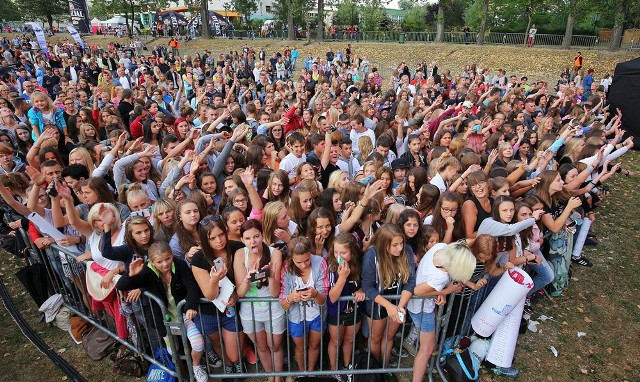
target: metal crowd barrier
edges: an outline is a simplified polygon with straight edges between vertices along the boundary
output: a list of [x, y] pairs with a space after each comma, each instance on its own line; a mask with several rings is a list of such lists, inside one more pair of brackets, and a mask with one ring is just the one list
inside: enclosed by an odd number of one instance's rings
[[[78, 255], [54, 244], [43, 252], [34, 247], [29, 248], [32, 258], [44, 264], [55, 291], [63, 296], [65, 306], [71, 311], [106, 333], [119, 343], [174, 376], [179, 381], [195, 379], [189, 350], [190, 348], [182, 315], [178, 314], [180, 322], [166, 322], [167, 311], [161, 299], [145, 291], [138, 307], [131, 316], [138, 333], [137, 338], [119, 338], [114, 322], [105, 312], [94, 312], [91, 308], [91, 301], [85, 283], [85, 265], [77, 262]], [[413, 362], [411, 357], [403, 358], [405, 338], [411, 327], [409, 319], [401, 325], [392, 344], [385, 341], [389, 327], [388, 323], [382, 338], [382, 354], [381, 367], [371, 367], [371, 354], [368, 350], [371, 344], [371, 335], [367, 335], [367, 343], [358, 340], [359, 333], [371, 332], [371, 328], [365, 328], [367, 315], [361, 314], [361, 330], [356, 335], [351, 346], [351, 364], [361, 352], [368, 352], [367, 369], [344, 369], [341, 353], [342, 345], [339, 337], [336, 346], [336, 370], [331, 369], [328, 355], [329, 329], [325, 330], [320, 339], [320, 352], [313, 375], [324, 376], [384, 373], [412, 373]], [[431, 382], [436, 374], [446, 382], [446, 376], [439, 363], [439, 358], [445, 339], [454, 335], [468, 335], [472, 332], [470, 318], [484, 300], [495, 283], [491, 282], [476, 292], [466, 288], [460, 293], [448, 296], [446, 306], [437, 307], [436, 322], [436, 345], [425, 374]], [[219, 330], [214, 335], [220, 343], [222, 367], [217, 369], [209, 363], [209, 357], [202, 355], [209, 377], [222, 379], [239, 378], [296, 377], [301, 374], [295, 364], [296, 360], [288, 326], [289, 312], [285, 311], [286, 328], [282, 339], [285, 355], [284, 369], [268, 372], [258, 366], [258, 360], [252, 367], [245, 363], [242, 373], [225, 373], [225, 368], [228, 364], [223, 355], [227, 352], [222, 334], [222, 320], [225, 315], [214, 307]], [[243, 352], [241, 336], [245, 335], [241, 330], [239, 315], [241, 303], [255, 303], [279, 304], [279, 298], [243, 298], [238, 300], [234, 319], [239, 330], [236, 335], [234, 347], [241, 363]], [[158, 327], [165, 327], [176, 371], [154, 358], [154, 348], [164, 343]], [[368, 300], [360, 304], [354, 304], [353, 319], [355, 324], [358, 313], [364, 309], [364, 304], [374, 304]], [[195, 321], [202, 317], [202, 307], [213, 302], [201, 298]], [[305, 335], [303, 369], [307, 370], [308, 348]], [[389, 346], [393, 347], [392, 356], [397, 358], [396, 363], [390, 363], [386, 355]], [[250, 346], [258, 356], [257, 345], [246, 338], [245, 344]], [[178, 313], [184, 313], [185, 300], [177, 304]], [[399, 301], [400, 295], [384, 296], [391, 301]], [[354, 297], [341, 297], [340, 301], [354, 301]], [[326, 317], [321, 316], [321, 327], [325, 327]], [[271, 362], [275, 365], [275, 356], [271, 351]], [[256, 320], [252, 304], [252, 321]], [[340, 316], [344, 313], [339, 311], [337, 321], [341, 322]], [[306, 307], [301, 314], [306, 317]], [[271, 333], [271, 344], [275, 339]], [[417, 337], [416, 348], [420, 345]]]
[[[104, 311], [93, 311], [91, 298], [88, 293], [85, 281], [85, 263], [77, 263], [78, 255], [56, 244], [53, 244], [43, 252], [33, 246], [29, 250], [32, 258], [38, 258], [46, 267], [48, 276], [53, 286], [55, 292], [63, 296], [64, 304], [70, 311], [104, 332], [120, 344], [139, 355], [148, 362], [157, 366], [180, 381], [183, 380], [178, 355], [179, 344], [171, 334], [170, 325], [165, 319], [168, 315], [165, 305], [157, 296], [145, 291], [137, 303], [127, 303], [121, 298], [121, 304], [128, 304], [128, 319], [129, 337], [124, 339], [119, 337], [114, 320]], [[167, 335], [172, 361], [177, 369], [173, 370], [161, 360], [156, 360], [154, 356], [155, 350], [160, 346], [164, 346], [165, 342], [159, 328], [166, 328]], [[134, 336], [131, 329], [136, 331]]]

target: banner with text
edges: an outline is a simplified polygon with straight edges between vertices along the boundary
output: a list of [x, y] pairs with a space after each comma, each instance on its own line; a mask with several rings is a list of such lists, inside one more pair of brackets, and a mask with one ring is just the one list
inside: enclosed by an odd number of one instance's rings
[[69, 6], [72, 24], [80, 33], [91, 33], [90, 25], [90, 21], [88, 13], [88, 8], [86, 0], [69, 0]]
[[72, 36], [76, 42], [82, 46], [82, 48], [85, 48], [85, 43], [82, 39], [80, 35], [76, 29], [72, 26], [71, 25], [67, 25], [67, 29]]
[[26, 23], [31, 26], [36, 36], [36, 38], [40, 47], [45, 55], [48, 55], [48, 50], [45, 35], [43, 30], [39, 24], [35, 22], [29, 22], [31, 23]]

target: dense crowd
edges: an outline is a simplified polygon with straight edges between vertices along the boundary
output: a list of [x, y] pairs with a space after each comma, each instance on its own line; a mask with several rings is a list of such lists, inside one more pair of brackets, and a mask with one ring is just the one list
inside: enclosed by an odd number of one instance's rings
[[[623, 141], [622, 114], [606, 105], [612, 72], [595, 81], [592, 68], [584, 73], [581, 56], [572, 70], [562, 71], [556, 84], [520, 77], [480, 64], [441, 70], [435, 62], [400, 63], [390, 78], [382, 78], [377, 68], [351, 46], [321, 57], [299, 57], [295, 48], [272, 52], [246, 46], [240, 51], [179, 56], [175, 50], [158, 45], [143, 51], [141, 45], [86, 48], [60, 42], [44, 57], [26, 36], [2, 42], [0, 73], [0, 168], [3, 247], [12, 249], [15, 228], [27, 228], [32, 242], [43, 250], [56, 241], [42, 234], [26, 216], [35, 212], [66, 235], [57, 244], [78, 249], [78, 261], [93, 260], [87, 272], [96, 274], [103, 289], [126, 291], [126, 301], [136, 303], [143, 289], [155, 294], [167, 305], [172, 321], [183, 313], [197, 382], [206, 380], [205, 359], [217, 366], [224, 357], [225, 373], [242, 373], [244, 362], [255, 362], [251, 343], [256, 345], [258, 359], [265, 371], [283, 371], [285, 331], [293, 338], [298, 369], [316, 370], [320, 351], [328, 351], [331, 369], [350, 368], [353, 342], [387, 365], [393, 359], [390, 345], [403, 322], [413, 322], [404, 347], [415, 356], [413, 382], [422, 380], [435, 344], [435, 310], [452, 294], [469, 294], [493, 286], [506, 269], [521, 268], [531, 275], [534, 285], [526, 299], [526, 310], [547, 291], [557, 297], [568, 284], [570, 265], [592, 267], [591, 261], [582, 255], [584, 245], [597, 245], [597, 237], [589, 230], [608, 190], [605, 182], [617, 173], [634, 175], [614, 161], [634, 146], [631, 137]], [[198, 308], [199, 298], [216, 299], [224, 283], [236, 286], [222, 313], [212, 305]], [[73, 269], [53, 257], [54, 268], [61, 278], [73, 281]], [[278, 298], [280, 303], [236, 302], [242, 297]], [[492, 367], [494, 373], [517, 377], [516, 368]], [[119, 337], [128, 338], [127, 325], [117, 325]], [[323, 332], [329, 332], [329, 346], [319, 348]], [[186, 299], [186, 312], [179, 312], [175, 305]], [[109, 311], [119, 323], [118, 308]]]

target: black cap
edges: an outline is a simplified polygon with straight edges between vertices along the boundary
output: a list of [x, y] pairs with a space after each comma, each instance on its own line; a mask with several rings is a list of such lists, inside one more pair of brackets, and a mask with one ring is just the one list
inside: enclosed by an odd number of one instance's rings
[[393, 170], [402, 169], [406, 169], [410, 168], [410, 164], [404, 159], [402, 158], [398, 158], [394, 160], [393, 160], [391, 164], [392, 171]]

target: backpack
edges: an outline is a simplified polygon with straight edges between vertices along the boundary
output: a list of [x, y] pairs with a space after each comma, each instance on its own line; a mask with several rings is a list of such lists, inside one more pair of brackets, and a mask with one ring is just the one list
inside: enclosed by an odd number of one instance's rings
[[460, 343], [464, 336], [460, 335], [449, 337], [444, 340], [442, 350], [440, 354], [440, 359], [439, 359], [441, 366], [445, 366], [447, 361], [447, 356], [454, 354], [455, 350], [460, 347]]
[[[148, 371], [147, 376], [147, 382], [175, 382], [176, 378], [155, 364], [151, 364]], [[162, 347], [157, 349], [155, 353], [155, 360], [161, 363], [171, 370], [175, 372], [176, 368], [166, 348]]]
[[446, 361], [445, 368], [449, 375], [449, 381], [454, 382], [478, 382], [480, 363], [474, 354], [471, 353], [468, 348], [461, 351], [457, 350], [453, 353], [445, 356]]
[[[374, 357], [368, 353], [363, 352], [355, 356], [353, 363], [355, 370], [380, 369], [382, 364]], [[371, 373], [369, 374], [353, 374], [353, 382], [385, 382], [386, 380], [384, 373]]]
[[545, 257], [554, 274], [554, 279], [547, 287], [549, 294], [553, 297], [559, 297], [568, 284], [570, 279], [569, 270], [571, 262], [571, 255], [573, 251], [573, 234], [569, 234], [562, 230], [560, 232], [554, 233], [550, 233], [545, 239]]
[[108, 356], [113, 352], [116, 341], [105, 332], [96, 327], [93, 327], [83, 335], [82, 344], [85, 351], [93, 361], [98, 361]]
[[114, 364], [112, 368], [112, 372], [117, 375], [124, 375], [137, 378], [142, 377], [145, 369], [144, 360], [139, 354], [132, 351], [128, 349], [124, 349], [116, 353]]

